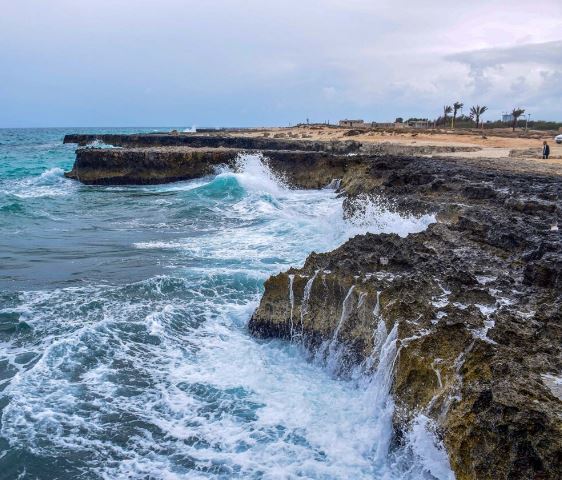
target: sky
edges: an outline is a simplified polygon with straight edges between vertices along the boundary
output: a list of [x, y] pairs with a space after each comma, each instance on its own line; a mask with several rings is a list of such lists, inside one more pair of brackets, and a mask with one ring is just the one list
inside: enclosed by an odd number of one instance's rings
[[474, 104], [489, 106], [483, 120], [493, 120], [516, 107], [524, 107], [533, 119], [562, 120], [562, 0], [471, 0], [466, 2], [433, 0], [197, 0], [0, 0], [0, 127], [111, 126], [281, 126], [303, 122], [336, 122], [343, 118], [359, 118], [371, 121], [392, 121], [397, 117], [437, 117], [445, 106], [461, 100], [467, 109]]

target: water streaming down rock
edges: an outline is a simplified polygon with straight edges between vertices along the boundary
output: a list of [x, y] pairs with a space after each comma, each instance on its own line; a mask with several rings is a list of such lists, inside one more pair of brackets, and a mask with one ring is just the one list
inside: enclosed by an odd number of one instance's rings
[[[353, 377], [366, 398], [376, 420], [373, 426], [373, 434], [377, 440], [372, 448], [372, 456], [375, 467], [375, 477], [388, 475], [387, 467], [389, 456], [394, 464], [394, 472], [390, 477], [403, 478], [433, 478], [441, 480], [453, 480], [454, 476], [450, 468], [446, 454], [441, 443], [432, 431], [432, 422], [421, 413], [406, 431], [404, 443], [391, 451], [391, 445], [393, 437], [393, 420], [395, 403], [391, 395], [395, 363], [400, 350], [397, 345], [399, 324], [397, 322], [388, 333], [385, 321], [380, 312], [380, 296], [383, 291], [377, 291], [375, 304], [371, 313], [376, 319], [377, 328], [373, 333], [373, 344], [372, 351], [365, 363], [355, 367]], [[356, 285], [352, 285], [344, 298], [340, 320], [331, 339], [319, 347], [320, 355], [316, 355], [316, 359], [322, 359], [329, 371], [334, 372], [341, 370], [342, 353], [346, 347], [338, 343], [338, 336], [354, 308], [352, 297]], [[367, 292], [360, 292], [355, 307], [358, 311], [368, 299]]]
[[382, 348], [388, 336], [388, 332], [385, 321], [380, 313], [380, 296], [383, 291], [376, 291], [376, 302], [372, 312], [373, 316], [376, 320], [376, 328], [373, 333], [373, 349], [371, 355], [368, 356], [365, 362], [364, 369], [367, 372], [371, 372], [373, 368], [377, 366]]
[[[426, 479], [455, 480], [442, 443], [434, 433], [434, 424], [424, 415], [420, 413], [405, 430], [404, 441], [392, 448], [395, 404], [391, 394], [396, 360], [402, 347], [398, 347], [398, 322], [388, 333], [385, 322], [380, 312], [380, 295], [382, 291], [378, 291], [375, 305], [371, 313], [377, 318], [377, 328], [373, 334], [373, 349], [366, 365], [359, 365], [355, 370], [354, 378], [375, 419], [372, 425], [373, 435], [376, 440], [373, 444], [371, 454], [374, 467], [374, 478]], [[336, 371], [340, 366], [343, 346], [335, 347], [335, 335], [331, 340], [324, 359], [329, 371]], [[355, 289], [351, 287], [346, 296], [342, 308], [345, 312], [344, 323], [349, 316], [351, 309], [350, 301], [351, 295]], [[357, 310], [365, 303], [368, 294], [361, 292], [357, 301]], [[389, 471], [389, 462], [394, 466]], [[325, 344], [320, 347], [325, 350]], [[338, 327], [344, 326], [339, 322]]]
[[369, 295], [365, 292], [360, 292], [357, 302], [357, 309], [359, 309], [364, 306], [366, 300], [368, 296]]
[[352, 285], [344, 299], [342, 306], [342, 310], [340, 319], [337, 325], [332, 338], [329, 344], [329, 350], [333, 351], [338, 342], [338, 337], [340, 332], [342, 328], [349, 316], [353, 308], [353, 299], [352, 295], [356, 285]]
[[392, 429], [391, 424], [394, 411], [394, 403], [390, 394], [390, 390], [393, 374], [394, 363], [396, 359], [397, 350], [396, 345], [398, 325], [395, 325], [385, 340], [381, 347], [378, 357], [378, 364], [375, 372], [370, 382], [372, 398], [373, 410], [378, 412], [380, 419], [378, 426], [378, 433], [377, 437], [379, 440], [375, 448], [374, 457], [377, 462], [382, 463], [387, 456], [392, 434]]
[[340, 362], [344, 347], [339, 340], [339, 335], [341, 330], [349, 316], [353, 308], [354, 299], [353, 296], [355, 285], [352, 285], [343, 301], [341, 315], [338, 323], [331, 339], [326, 341], [323, 347], [319, 350], [321, 356], [326, 356], [326, 363], [329, 370], [334, 372], [342, 368]]
[[328, 189], [337, 190], [340, 188], [341, 184], [341, 179], [337, 178], [333, 179], [332, 179], [329, 184], [325, 187], [323, 188]]
[[320, 270], [318, 268], [307, 282], [303, 291], [303, 296], [300, 310], [301, 330], [300, 334], [302, 338], [304, 334], [304, 320], [305, 316], [308, 312], [308, 305], [313, 284]]
[[[399, 324], [395, 323], [388, 333], [386, 323], [380, 312], [380, 295], [383, 291], [377, 291], [375, 305], [371, 313], [377, 320], [377, 327], [373, 334], [373, 349], [366, 362], [356, 367], [353, 375], [368, 401], [376, 420], [373, 426], [373, 432], [377, 441], [373, 444], [372, 456], [375, 467], [375, 478], [385, 478], [389, 473], [387, 469], [390, 457], [394, 467], [390, 478], [415, 479], [422, 478], [444, 480], [454, 480], [455, 476], [451, 470], [445, 450], [441, 441], [435, 433], [435, 424], [421, 412], [404, 431], [404, 442], [391, 448], [394, 434], [393, 420], [395, 412], [395, 403], [391, 394], [396, 360], [403, 345], [398, 346], [398, 332]], [[343, 345], [334, 348], [335, 334], [330, 343], [325, 361], [329, 371], [335, 371], [341, 364]], [[345, 298], [341, 309], [345, 311], [345, 319], [349, 318], [351, 309], [349, 303], [350, 295], [354, 289], [352, 285]], [[367, 299], [367, 293], [360, 292], [356, 308], [359, 309]], [[343, 326], [340, 317], [339, 329]]]
[[294, 280], [294, 275], [289, 275], [289, 294], [290, 316], [290, 338], [293, 339], [295, 334], [294, 333], [294, 324], [293, 320], [294, 308], [294, 292], [293, 288]]
[[377, 302], [375, 307], [373, 311], [373, 315], [378, 319], [377, 328], [374, 334], [374, 338], [373, 345], [374, 343], [373, 351], [375, 352], [375, 356], [381, 350], [383, 345], [387, 338], [388, 334], [386, 324], [380, 312], [380, 295], [383, 291], [377, 291]]
[[380, 315], [380, 296], [382, 292], [383, 291], [377, 291], [376, 296], [376, 303], [374, 308], [373, 309], [373, 314], [375, 318], [381, 318]]

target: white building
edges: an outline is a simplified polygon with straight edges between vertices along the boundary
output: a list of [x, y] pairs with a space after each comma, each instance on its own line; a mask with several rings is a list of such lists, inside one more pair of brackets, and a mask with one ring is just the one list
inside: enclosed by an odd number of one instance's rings
[[365, 124], [364, 120], [353, 120], [345, 119], [339, 121], [339, 126], [344, 127], [364, 127], [369, 126]]

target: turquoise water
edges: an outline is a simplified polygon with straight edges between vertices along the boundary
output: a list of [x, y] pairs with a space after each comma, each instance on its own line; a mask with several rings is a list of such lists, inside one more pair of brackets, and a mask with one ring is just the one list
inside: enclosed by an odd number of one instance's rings
[[[279, 341], [256, 341], [245, 327], [270, 275], [302, 263], [310, 252], [331, 250], [353, 234], [365, 231], [396, 231], [403, 234], [423, 229], [432, 218], [405, 219], [371, 207], [360, 221], [343, 221], [341, 201], [332, 190], [302, 191], [288, 189], [268, 171], [258, 156], [243, 157], [237, 173], [224, 169], [208, 178], [159, 186], [104, 187], [86, 186], [62, 177], [74, 160], [74, 146], [61, 144], [64, 135], [81, 129], [0, 130], [0, 479], [81, 479], [316, 478], [451, 478], [443, 453], [423, 427], [413, 431], [408, 447], [388, 452], [393, 403], [388, 396], [390, 370], [397, 344], [389, 333], [375, 378], [337, 379], [324, 365], [310, 361], [298, 346]], [[84, 129], [89, 132], [131, 130]]]

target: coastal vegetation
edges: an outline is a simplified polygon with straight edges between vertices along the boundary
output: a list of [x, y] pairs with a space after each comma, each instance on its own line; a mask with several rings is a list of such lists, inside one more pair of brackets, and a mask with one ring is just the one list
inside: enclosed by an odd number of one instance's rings
[[435, 126], [441, 126], [445, 127], [449, 125], [453, 128], [488, 128], [486, 129], [511, 127], [513, 132], [517, 128], [525, 128], [544, 131], [549, 130], [558, 130], [562, 129], [562, 122], [558, 121], [536, 120], [530, 120], [530, 118], [525, 118], [525, 113], [526, 109], [519, 107], [513, 108], [509, 115], [507, 116], [508, 120], [482, 120], [482, 116], [489, 110], [488, 106], [476, 104], [470, 108], [468, 116], [463, 114], [458, 115], [458, 111], [462, 109], [464, 105], [461, 101], [457, 101], [452, 105], [443, 105], [442, 114], [433, 121]]
[[518, 108], [514, 108], [511, 114], [512, 120], [512, 126], [514, 132], [517, 125], [517, 123], [518, 119], [525, 113], [525, 109], [521, 109], [520, 107], [516, 107]]
[[458, 110], [462, 110], [462, 109], [464, 105], [462, 102], [458, 101], [456, 101], [453, 105], [453, 109], [452, 128], [455, 128], [455, 122]]
[[476, 105], [476, 106], [471, 107], [470, 112], [470, 118], [474, 120], [477, 128], [479, 127], [480, 119], [481, 116], [487, 111], [488, 107]]
[[445, 105], [443, 108], [443, 124], [446, 124], [447, 120], [449, 114], [451, 114], [453, 109], [452, 108], [450, 105]]

